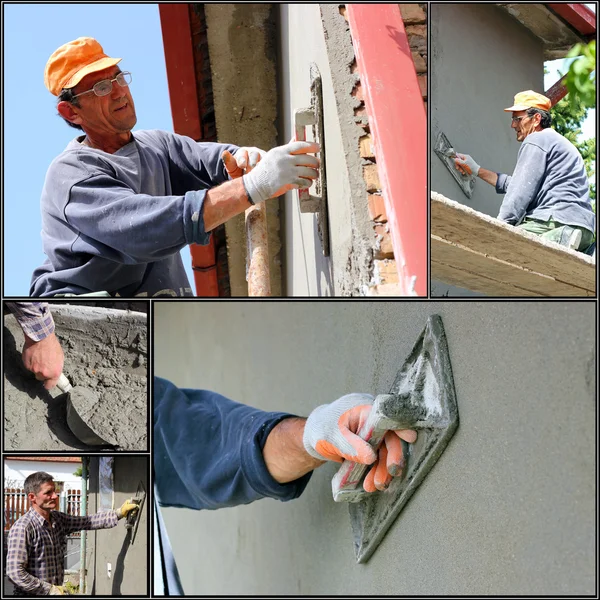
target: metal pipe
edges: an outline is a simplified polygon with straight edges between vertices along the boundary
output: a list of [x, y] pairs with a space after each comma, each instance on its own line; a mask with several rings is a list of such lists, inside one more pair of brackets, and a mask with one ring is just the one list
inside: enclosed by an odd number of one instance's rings
[[[87, 531], [81, 531], [80, 546], [80, 569], [79, 594], [85, 594], [86, 566], [86, 551]], [[83, 456], [82, 459], [82, 484], [80, 508], [80, 516], [87, 516], [87, 495], [88, 457]]]
[[245, 217], [247, 247], [246, 278], [248, 285], [248, 296], [271, 296], [268, 243], [268, 234], [266, 208], [266, 203], [264, 202], [245, 210]]

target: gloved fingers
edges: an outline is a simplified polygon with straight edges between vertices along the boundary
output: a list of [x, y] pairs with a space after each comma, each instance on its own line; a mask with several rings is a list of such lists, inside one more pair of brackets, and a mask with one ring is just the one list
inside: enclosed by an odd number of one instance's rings
[[[294, 174], [296, 178], [300, 178], [314, 180], [318, 177], [318, 173], [315, 169], [308, 167], [296, 167], [294, 170]], [[306, 183], [301, 181], [298, 183]]]
[[391, 476], [400, 476], [405, 463], [403, 453], [401, 439], [393, 431], [388, 431], [384, 437], [384, 444], [381, 446], [379, 454], [379, 461], [382, 461], [382, 449], [385, 449], [387, 457], [386, 464], [387, 471]]
[[353, 450], [351, 454], [347, 452], [340, 453], [345, 459], [364, 464], [371, 464], [376, 460], [377, 456], [375, 452], [370, 445], [357, 434], [368, 417], [368, 416], [373, 405], [368, 404], [357, 406], [343, 413], [338, 420], [338, 426], [342, 435]]
[[417, 432], [414, 430], [405, 429], [407, 430], [390, 430], [396, 435], [408, 443], [414, 443], [417, 438]]
[[379, 450], [379, 456], [377, 464], [374, 468], [375, 472], [374, 477], [374, 484], [377, 490], [382, 491], [388, 488], [392, 478], [388, 471], [387, 464], [388, 451], [386, 445], [382, 444]]
[[317, 142], [295, 141], [291, 141], [291, 142], [281, 147], [283, 149], [289, 154], [295, 155], [300, 154], [315, 153], [320, 151], [320, 146]]
[[363, 488], [366, 492], [371, 493], [377, 491], [374, 481], [376, 470], [378, 465], [377, 461], [371, 468], [367, 474], [363, 482]]
[[295, 155], [294, 162], [294, 166], [299, 166], [310, 167], [314, 169], [318, 169], [321, 163], [320, 159], [312, 155], [308, 154], [304, 154], [300, 155]]
[[247, 154], [247, 167], [254, 168], [261, 160], [264, 152], [257, 148], [251, 148]]
[[240, 178], [243, 174], [243, 169], [239, 165], [237, 159], [228, 151], [224, 151], [221, 156], [224, 163], [225, 168], [229, 175], [231, 179]]

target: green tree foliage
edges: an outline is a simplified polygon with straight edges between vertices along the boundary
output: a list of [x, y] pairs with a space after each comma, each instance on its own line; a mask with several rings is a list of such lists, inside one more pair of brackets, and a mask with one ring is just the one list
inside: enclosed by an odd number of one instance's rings
[[596, 102], [596, 41], [593, 40], [587, 44], [576, 44], [569, 52], [565, 58], [569, 58], [578, 57], [571, 63], [565, 80], [565, 84], [569, 92], [568, 96], [570, 102], [574, 105], [581, 104], [587, 108], [594, 107]]

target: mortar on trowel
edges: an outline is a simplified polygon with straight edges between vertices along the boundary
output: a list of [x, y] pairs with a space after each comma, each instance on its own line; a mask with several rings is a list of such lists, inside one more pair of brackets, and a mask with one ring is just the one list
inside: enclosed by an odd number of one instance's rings
[[385, 432], [390, 429], [413, 429], [418, 431], [417, 441], [413, 444], [402, 443], [405, 465], [402, 475], [394, 478], [387, 490], [370, 493], [364, 492], [363, 481], [371, 467], [345, 460], [332, 481], [333, 499], [338, 502], [348, 502], [354, 539], [356, 557], [359, 563], [366, 562], [378, 545], [408, 500], [439, 458], [458, 426], [458, 412], [446, 338], [441, 317], [432, 314], [411, 353], [398, 372], [389, 393], [377, 396], [368, 418], [357, 434], [376, 450], [381, 446]]
[[67, 377], [62, 372], [57, 382], [57, 387], [64, 393], [55, 400], [64, 399], [66, 402], [67, 424], [75, 436], [81, 441], [88, 445], [95, 446], [117, 446], [117, 441], [108, 438], [105, 432], [100, 435], [86, 419], [86, 416], [91, 414], [99, 400], [98, 395], [89, 389], [79, 387], [73, 387]]

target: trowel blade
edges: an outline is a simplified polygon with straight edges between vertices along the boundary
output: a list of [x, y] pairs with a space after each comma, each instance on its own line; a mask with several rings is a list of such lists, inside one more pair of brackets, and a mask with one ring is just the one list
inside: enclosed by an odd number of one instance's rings
[[444, 133], [440, 131], [434, 147], [434, 150], [436, 154], [442, 161], [463, 192], [468, 198], [472, 198], [475, 182], [475, 177], [463, 173], [456, 168], [453, 158], [449, 154], [453, 147]]
[[406, 466], [402, 477], [394, 478], [386, 491], [367, 494], [358, 502], [348, 504], [357, 562], [364, 563], [369, 559], [414, 492], [439, 458], [458, 426], [458, 410], [446, 338], [441, 317], [432, 314], [409, 356], [398, 372], [389, 393], [393, 395], [401, 395], [414, 385], [418, 373], [424, 373], [424, 395], [434, 395], [441, 411], [432, 421], [432, 426], [419, 429], [417, 440], [414, 444], [403, 443], [403, 451], [406, 458]]
[[114, 446], [115, 444], [99, 436], [82, 418], [75, 407], [77, 403], [78, 395], [81, 395], [81, 391], [76, 388], [72, 388], [72, 390], [62, 396], [66, 396], [67, 423], [72, 432], [79, 440], [88, 445], [95, 446]]

